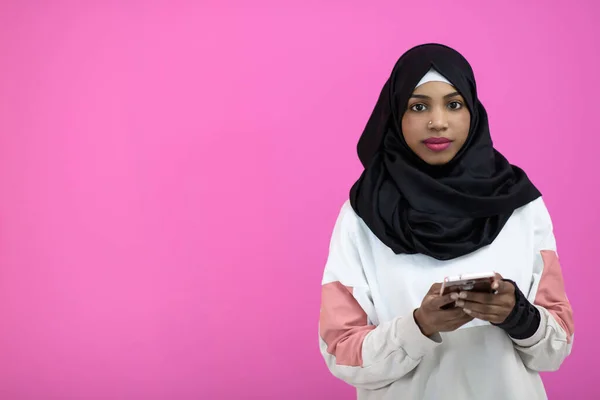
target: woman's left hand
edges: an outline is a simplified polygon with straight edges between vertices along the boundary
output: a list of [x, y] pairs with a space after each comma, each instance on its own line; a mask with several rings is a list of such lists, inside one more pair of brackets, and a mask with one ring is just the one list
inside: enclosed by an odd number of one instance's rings
[[458, 293], [454, 293], [452, 298], [456, 299], [456, 306], [463, 308], [463, 311], [475, 318], [491, 322], [495, 324], [499, 324], [505, 321], [515, 306], [515, 289], [512, 283], [502, 280], [502, 276], [496, 272], [496, 276], [492, 285], [492, 289], [497, 290], [496, 294], [466, 291]]

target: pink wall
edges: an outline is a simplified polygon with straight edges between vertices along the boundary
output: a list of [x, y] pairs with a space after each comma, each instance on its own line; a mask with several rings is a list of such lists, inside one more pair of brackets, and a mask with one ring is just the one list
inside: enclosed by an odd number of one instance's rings
[[330, 376], [318, 351], [317, 328], [321, 276], [333, 223], [350, 185], [360, 171], [354, 146], [395, 59], [412, 44], [438, 40], [460, 49], [473, 64], [498, 148], [527, 171], [542, 190], [554, 218], [566, 283], [575, 311], [577, 329], [574, 352], [559, 372], [544, 377], [551, 398], [600, 399], [592, 365], [600, 355], [597, 334], [598, 230], [600, 215], [598, 104], [600, 58], [597, 45], [599, 4], [593, 1], [506, 1], [499, 3], [459, 0], [438, 3], [389, 1], [367, 6], [368, 2], [267, 1], [187, 2], [2, 1], [0, 8], [0, 399], [265, 399], [352, 399], [354, 390]]

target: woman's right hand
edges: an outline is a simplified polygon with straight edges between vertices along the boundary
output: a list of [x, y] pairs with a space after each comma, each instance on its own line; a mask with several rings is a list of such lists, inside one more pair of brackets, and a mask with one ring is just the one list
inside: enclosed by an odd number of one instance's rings
[[413, 313], [415, 321], [424, 335], [429, 336], [441, 332], [446, 332], [453, 331], [474, 319], [473, 317], [465, 313], [461, 307], [452, 307], [445, 310], [440, 308], [455, 301], [450, 294], [440, 295], [441, 283], [436, 283], [431, 286], [429, 291], [424, 298], [419, 308]]

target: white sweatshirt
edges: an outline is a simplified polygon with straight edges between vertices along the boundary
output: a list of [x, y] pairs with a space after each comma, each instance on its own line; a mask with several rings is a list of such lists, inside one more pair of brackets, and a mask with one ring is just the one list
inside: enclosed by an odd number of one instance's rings
[[[334, 229], [322, 283], [322, 296], [319, 326], [321, 352], [332, 374], [356, 388], [359, 400], [391, 399], [464, 400], [474, 399], [531, 400], [547, 398], [539, 372], [557, 370], [571, 351], [573, 340], [573, 321], [571, 307], [566, 296], [550, 217], [543, 200], [540, 198], [515, 211], [493, 244], [451, 261], [440, 261], [424, 255], [396, 255], [374, 235], [346, 201], [343, 205]], [[493, 271], [515, 282], [527, 297], [540, 311], [541, 321], [538, 331], [530, 338], [520, 340], [512, 339], [505, 331], [484, 321], [474, 320], [453, 332], [424, 336], [414, 321], [413, 313], [433, 283], [442, 281], [444, 276]]]

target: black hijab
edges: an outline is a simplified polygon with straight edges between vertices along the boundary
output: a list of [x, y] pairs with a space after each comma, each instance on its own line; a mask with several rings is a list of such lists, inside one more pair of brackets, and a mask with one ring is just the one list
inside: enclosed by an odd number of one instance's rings
[[[439, 44], [426, 44], [411, 49], [398, 60], [380, 95], [379, 99], [358, 143], [358, 156], [365, 169], [350, 191], [350, 201], [353, 208], [374, 234], [397, 254], [411, 254], [420, 253], [441, 260], [447, 260], [468, 254], [493, 242], [515, 210], [541, 196], [524, 171], [508, 162], [492, 145], [486, 111], [478, 99], [474, 74], [467, 60], [455, 50]], [[439, 166], [432, 166], [421, 160], [407, 145], [401, 131], [401, 120], [413, 91], [420, 80], [432, 67], [452, 83], [465, 100], [471, 116], [470, 128], [467, 140], [459, 152], [449, 163]]]

